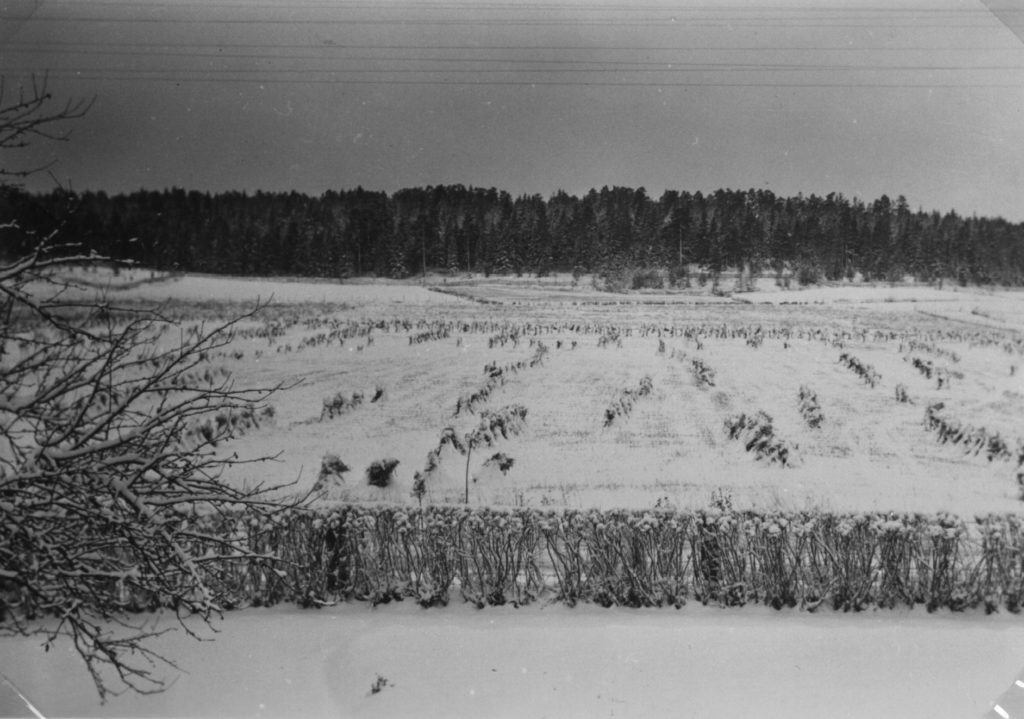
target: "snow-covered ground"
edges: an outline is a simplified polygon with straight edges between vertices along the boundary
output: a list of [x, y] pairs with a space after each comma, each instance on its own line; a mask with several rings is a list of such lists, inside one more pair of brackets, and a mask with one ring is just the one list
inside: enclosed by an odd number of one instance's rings
[[[500, 302], [486, 305], [410, 283], [330, 282], [200, 276], [152, 277], [146, 270], [98, 271], [78, 275], [88, 287], [107, 286], [114, 301], [178, 302], [178, 314], [188, 317], [190, 305], [208, 323], [217, 311], [229, 316], [260, 297], [302, 320], [406, 320], [411, 328], [314, 346], [302, 345], [328, 329], [295, 324], [271, 343], [265, 338], [242, 338], [210, 364], [230, 371], [236, 386], [298, 385], [273, 397], [276, 419], [224, 448], [246, 457], [277, 454], [277, 462], [241, 466], [225, 478], [237, 483], [296, 483], [297, 490], [313, 486], [324, 454], [335, 453], [353, 470], [332, 491], [334, 499], [410, 501], [411, 482], [446, 426], [466, 433], [478, 422], [475, 414], [454, 415], [456, 401], [485, 383], [484, 365], [527, 361], [536, 349], [526, 335], [514, 344], [490, 346], [493, 330], [461, 331], [459, 322], [486, 322], [511, 328], [530, 324], [556, 328], [537, 337], [551, 349], [541, 366], [522, 370], [493, 392], [483, 408], [522, 403], [528, 410], [526, 432], [471, 460], [474, 504], [589, 507], [651, 507], [657, 502], [683, 508], [706, 506], [714, 490], [727, 490], [737, 507], [771, 509], [950, 511], [965, 515], [1020, 510], [1013, 466], [939, 444], [923, 424], [924, 407], [940, 401], [961, 421], [1001, 433], [1012, 444], [1024, 435], [1024, 371], [1019, 354], [972, 342], [972, 333], [985, 332], [1011, 340], [1024, 331], [1024, 293], [952, 287], [844, 285], [786, 291], [774, 287], [763, 296], [796, 304], [757, 304], [704, 295], [699, 303], [675, 293], [662, 305], [651, 292], [622, 296], [598, 293], [583, 279], [574, 289], [571, 278], [432, 278], [440, 288]], [[762, 410], [773, 416], [777, 435], [796, 447], [795, 467], [766, 466], [727, 438], [722, 425], [728, 417]], [[688, 338], [637, 334], [642, 325], [739, 329], [786, 327], [796, 331], [869, 332], [838, 344], [813, 339], [766, 338], [758, 347], [748, 347], [744, 336]], [[465, 464], [461, 457], [443, 455], [441, 470], [428, 488], [428, 502], [462, 501]], [[964, 337], [929, 343], [959, 360], [869, 336], [873, 330], [904, 332], [954, 330]], [[322, 400], [338, 393], [371, 395], [380, 386], [385, 398], [321, 423]], [[655, 391], [606, 428], [603, 413], [620, 393], [650, 376]], [[371, 462], [390, 457], [400, 460], [393, 487], [384, 492], [366, 486], [361, 473]], [[799, 413], [797, 394], [803, 384], [817, 393], [825, 420], [819, 429], [808, 428]], [[837, 361], [844, 351], [875, 367], [883, 380], [873, 389]], [[911, 365], [915, 357], [963, 376], [940, 388]], [[569, 331], [573, 325], [612, 327], [636, 333], [599, 348], [598, 334]], [[482, 462], [497, 450], [516, 460], [508, 475], [480, 474]], [[409, 340], [425, 329], [417, 321], [450, 323], [451, 336], [412, 345]], [[697, 387], [687, 362], [697, 358], [716, 371], [715, 387]], [[914, 403], [895, 402], [895, 386], [903, 384]]]
[[[1022, 510], [1012, 463], [966, 455], [923, 427], [924, 407], [940, 401], [961, 421], [997, 431], [1011, 443], [1024, 438], [1024, 366], [1013, 343], [1024, 330], [1024, 294], [955, 288], [853, 286], [743, 294], [743, 302], [697, 293], [615, 296], [557, 281], [439, 282], [473, 300], [406, 283], [335, 283], [186, 276], [151, 282], [143, 270], [92, 276], [89, 285], [110, 284], [112, 299], [158, 302], [196, 303], [196, 322], [269, 296], [300, 320], [403, 320], [410, 328], [309, 345], [328, 326], [308, 327], [300, 321], [275, 339], [239, 337], [209, 364], [229, 370], [237, 387], [301, 383], [272, 397], [276, 418], [222, 448], [246, 458], [278, 453], [278, 461], [238, 466], [224, 478], [240, 483], [296, 481], [296, 490], [312, 487], [324, 454], [335, 453], [353, 469], [330, 492], [332, 500], [410, 502], [411, 480], [447, 425], [465, 433], [478, 422], [477, 414], [454, 415], [455, 401], [485, 383], [484, 365], [529, 361], [540, 338], [551, 350], [541, 365], [514, 373], [479, 408], [519, 403], [528, 409], [525, 432], [472, 455], [471, 503], [547, 507], [704, 507], [722, 489], [739, 509], [951, 511], [962, 516]], [[99, 708], [85, 670], [65, 648], [45, 655], [31, 639], [0, 641], [0, 668], [49, 716], [783, 716], [787, 717], [978, 716], [1024, 669], [1024, 627], [1018, 617], [885, 612], [855, 615], [778, 613], [760, 608], [641, 611], [556, 606], [474, 611], [463, 605], [425, 612], [405, 604], [378, 608], [352, 604], [320, 611], [250, 609], [230, 614], [213, 643], [197, 644], [178, 634], [157, 641], [186, 671], [167, 692], [153, 697], [125, 696]], [[723, 421], [738, 412], [770, 412], [778, 436], [797, 446], [795, 467], [766, 466], [725, 435]], [[426, 502], [461, 502], [465, 459], [450, 452], [428, 488]], [[654, 390], [606, 427], [604, 409], [647, 375]], [[478, 321], [508, 328], [544, 325], [551, 332], [489, 347], [496, 330], [462, 330]], [[388, 457], [400, 460], [393, 487], [369, 488], [362, 473], [370, 462]], [[806, 426], [796, 396], [802, 384], [816, 391], [825, 420], [817, 430]], [[368, 400], [338, 417], [320, 422], [323, 399], [361, 391]], [[745, 342], [755, 327], [827, 332], [833, 339], [767, 337], [755, 347]], [[844, 351], [873, 366], [882, 378], [871, 388], [837, 360]], [[915, 356], [958, 375], [942, 388], [912, 367]], [[699, 340], [639, 333], [643, 326], [702, 328]], [[516, 460], [507, 476], [480, 467], [495, 450]], [[699, 386], [690, 368], [694, 358], [715, 369], [715, 386]], [[448, 323], [450, 336], [410, 343], [429, 323]], [[874, 331], [912, 333], [931, 350], [876, 337]], [[605, 346], [582, 327], [633, 331]], [[914, 403], [896, 402], [896, 385], [903, 385]], [[388, 680], [379, 693], [369, 692], [378, 675]], [[377, 386], [386, 391], [380, 403], [368, 401]], [[5, 702], [0, 714], [25, 713]], [[746, 335], [714, 337], [719, 328]]]
[[[97, 290], [104, 291], [112, 302], [130, 300], [154, 302], [179, 301], [191, 302], [248, 304], [257, 301], [285, 304], [318, 303], [342, 304], [354, 307], [383, 304], [442, 305], [457, 303], [458, 299], [445, 294], [432, 292], [414, 283], [374, 283], [358, 282], [344, 283], [328, 280], [293, 280], [274, 278], [229, 277], [205, 275], [168, 276], [141, 269], [126, 269], [114, 274], [109, 269], [99, 268], [94, 271], [76, 271], [59, 275], [82, 285], [82, 291], [75, 291], [67, 296], [93, 295]], [[46, 294], [46, 288], [41, 285], [37, 291]]]
[[[1020, 360], [998, 347], [971, 347], [967, 341], [942, 343], [960, 362], [909, 351], [896, 341], [848, 341], [842, 348], [817, 340], [766, 339], [757, 349], [741, 338], [702, 338], [701, 347], [683, 338], [665, 338], [666, 353], [658, 354], [659, 337], [624, 337], [621, 345], [598, 346], [598, 336], [560, 333], [539, 337], [551, 349], [541, 366], [523, 369], [493, 391], [483, 408], [519, 403], [529, 410], [524, 433], [474, 457], [470, 473], [476, 476], [484, 460], [498, 450], [516, 459], [507, 475], [481, 477], [471, 490], [473, 503], [538, 506], [652, 507], [659, 500], [681, 508], [705, 507], [716, 488], [730, 492], [737, 507], [771, 509], [950, 511], [966, 515], [1020, 510], [1012, 463], [965, 455], [961, 449], [939, 443], [923, 423], [925, 406], [940, 401], [962, 421], [1000, 432], [1011, 442], [1024, 435], [1024, 371], [1011, 373]], [[317, 334], [296, 329], [272, 346], [262, 339], [239, 341], [244, 358], [218, 360], [242, 383], [302, 382], [272, 399], [277, 419], [225, 448], [245, 456], [281, 452], [276, 462], [240, 467], [233, 481], [276, 483], [299, 479], [299, 488], [312, 486], [324, 454], [336, 453], [352, 470], [336, 488], [335, 498], [410, 501], [411, 482], [447, 425], [466, 433], [479, 421], [476, 414], [453, 415], [457, 400], [485, 383], [484, 365], [527, 361], [536, 350], [525, 336], [518, 345], [488, 347], [489, 334], [453, 332], [449, 338], [409, 345], [410, 332], [375, 332], [372, 345], [361, 339], [297, 350], [302, 337]], [[773, 416], [777, 435], [797, 447], [795, 467], [767, 465], [727, 438], [723, 423], [731, 416], [762, 410]], [[437, 478], [428, 486], [428, 502], [461, 502], [465, 461], [446, 449]], [[371, 396], [377, 386], [386, 390], [382, 402], [366, 403], [333, 419], [319, 422], [323, 399], [338, 393]], [[604, 412], [622, 391], [635, 386], [646, 375], [652, 379], [654, 392], [636, 402], [631, 412], [605, 427]], [[365, 485], [361, 472], [372, 462], [389, 456], [399, 460], [395, 486], [384, 492]], [[810, 429], [800, 415], [797, 396], [802, 384], [816, 391], [825, 419], [820, 428]], [[919, 356], [964, 375], [941, 389], [914, 368], [909, 358]], [[844, 351], [877, 368], [883, 380], [873, 389], [837, 360]], [[688, 362], [697, 357], [716, 371], [714, 387], [697, 387]], [[777, 321], [792, 310], [782, 306], [743, 317], [745, 326]], [[707, 318], [699, 307], [674, 311], [671, 321], [701, 323]], [[895, 386], [904, 384], [914, 404], [896, 402]], [[620, 313], [610, 321], [636, 326], [636, 320]], [[796, 314], [796, 322], [807, 329], [818, 326]]]
[[[213, 642], [199, 645], [179, 632], [158, 639], [153, 645], [178, 659], [184, 672], [164, 675], [175, 682], [164, 693], [152, 696], [122, 695], [100, 707], [91, 683], [66, 646], [44, 654], [31, 639], [5, 639], [0, 645], [0, 668], [46, 717], [472, 717], [691, 717], [783, 717], [790, 719], [909, 717], [950, 718], [979, 717], [1013, 682], [1024, 665], [1024, 626], [1018, 617], [886, 611], [856, 615], [769, 610], [758, 606], [728, 611], [697, 606], [659, 610], [546, 607], [470, 609], [466, 604], [425, 611], [405, 602], [371, 609], [365, 605], [346, 605], [322, 610], [254, 609], [228, 614]], [[28, 716], [11, 692], [4, 692], [0, 716]], [[370, 691], [380, 676], [387, 680], [376, 694]]]

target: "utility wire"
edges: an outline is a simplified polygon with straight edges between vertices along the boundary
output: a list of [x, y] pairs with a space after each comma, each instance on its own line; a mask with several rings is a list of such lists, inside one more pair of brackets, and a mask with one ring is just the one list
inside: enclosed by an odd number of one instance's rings
[[162, 75], [141, 72], [134, 74], [94, 73], [87, 71], [49, 73], [49, 78], [124, 82], [129, 81], [187, 83], [327, 85], [347, 86], [352, 85], [457, 86], [552, 87], [638, 87], [661, 88], [804, 88], [817, 89], [840, 88], [865, 88], [888, 89], [1015, 88], [1024, 87], [1024, 77], [1015, 82], [914, 83], [902, 82], [890, 83], [868, 82], [717, 82], [648, 81], [644, 82], [618, 81], [501, 80], [415, 79], [381, 78], [371, 79], [243, 77]]
[[675, 52], [706, 52], [710, 51], [733, 52], [799, 52], [803, 51], [824, 52], [936, 52], [1020, 51], [1017, 46], [995, 47], [980, 45], [958, 47], [936, 46], [803, 46], [753, 45], [740, 46], [632, 45], [627, 46], [602, 44], [582, 45], [522, 45], [510, 44], [494, 45], [472, 44], [417, 44], [339, 43], [332, 41], [316, 43], [243, 43], [187, 42], [160, 43], [156, 42], [84, 41], [47, 41], [43, 44], [31, 41], [14, 41], [6, 44], [7, 49], [20, 50], [44, 51], [48, 48], [92, 47], [116, 47], [149, 49], [158, 47], [203, 49], [208, 48], [230, 49], [249, 48], [266, 49], [383, 50], [456, 50], [481, 52], [500, 51], [548, 51]]

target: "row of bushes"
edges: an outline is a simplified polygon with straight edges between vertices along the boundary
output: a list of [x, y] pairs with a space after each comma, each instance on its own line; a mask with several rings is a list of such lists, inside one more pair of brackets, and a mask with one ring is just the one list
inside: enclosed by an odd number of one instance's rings
[[680, 606], [690, 600], [730, 606], [752, 603], [813, 609], [823, 606], [845, 611], [920, 605], [957, 611], [975, 607], [1018, 612], [1024, 604], [1024, 518], [1012, 515], [980, 517], [971, 525], [952, 515], [767, 513], [708, 510], [699, 512], [497, 509], [458, 507], [345, 506], [315, 511], [292, 511], [262, 523], [243, 514], [193, 519], [198, 553], [217, 548], [217, 537], [244, 535], [251, 553], [208, 566], [231, 606], [291, 601], [308, 607], [340, 600], [361, 600], [377, 603], [408, 598], [428, 607], [460, 598], [478, 605], [524, 604], [542, 597], [567, 603], [592, 602], [607, 606]]

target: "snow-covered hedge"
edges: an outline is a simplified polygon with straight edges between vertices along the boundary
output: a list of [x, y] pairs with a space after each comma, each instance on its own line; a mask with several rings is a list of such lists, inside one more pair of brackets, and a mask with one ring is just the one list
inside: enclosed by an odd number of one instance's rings
[[753, 603], [814, 609], [823, 606], [845, 610], [923, 605], [930, 611], [940, 608], [1019, 611], [1024, 604], [1024, 517], [990, 515], [967, 522], [953, 515], [770, 513], [709, 510], [699, 512], [497, 509], [451, 506], [411, 507], [346, 505], [314, 511], [289, 511], [270, 521], [250, 520], [245, 514], [194, 519], [196, 541], [218, 554], [216, 536], [247, 535], [250, 554], [204, 564], [204, 571], [217, 572], [219, 583], [229, 587], [227, 605], [267, 604], [288, 601], [308, 606], [343, 600], [382, 602], [409, 598], [425, 606], [442, 605], [453, 599], [484, 605], [523, 604], [542, 597], [571, 604], [582, 602], [630, 606], [680, 606], [689, 600], [732, 606]]

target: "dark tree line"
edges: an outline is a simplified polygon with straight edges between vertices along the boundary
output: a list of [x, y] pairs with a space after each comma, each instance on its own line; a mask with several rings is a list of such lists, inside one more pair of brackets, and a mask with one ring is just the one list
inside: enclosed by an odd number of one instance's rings
[[[1024, 284], [1024, 223], [911, 210], [903, 196], [894, 201], [885, 196], [869, 203], [839, 195], [780, 197], [766, 190], [720, 190], [709, 194], [667, 191], [659, 198], [649, 197], [643, 188], [606, 187], [578, 197], [559, 192], [546, 200], [538, 195], [514, 197], [503, 191], [455, 185], [404, 189], [392, 194], [363, 190], [330, 191], [316, 198], [296, 193], [203, 193], [176, 189], [109, 196], [101, 192], [29, 194], [9, 188], [0, 198], [0, 223], [13, 218], [41, 233], [61, 224], [62, 236], [102, 255], [134, 260], [157, 269], [248, 275], [295, 275], [338, 277], [372, 274], [399, 278], [430, 270], [544, 274], [553, 271], [614, 273], [619, 268], [663, 268], [671, 279], [682, 279], [686, 266], [696, 264], [710, 275], [737, 266], [761, 273], [794, 272], [803, 283], [852, 277], [857, 273], [870, 280], [897, 280], [909, 274], [922, 281], [946, 279], [963, 283]], [[0, 236], [0, 247], [9, 255], [25, 251], [25, 238], [9, 232]]]

